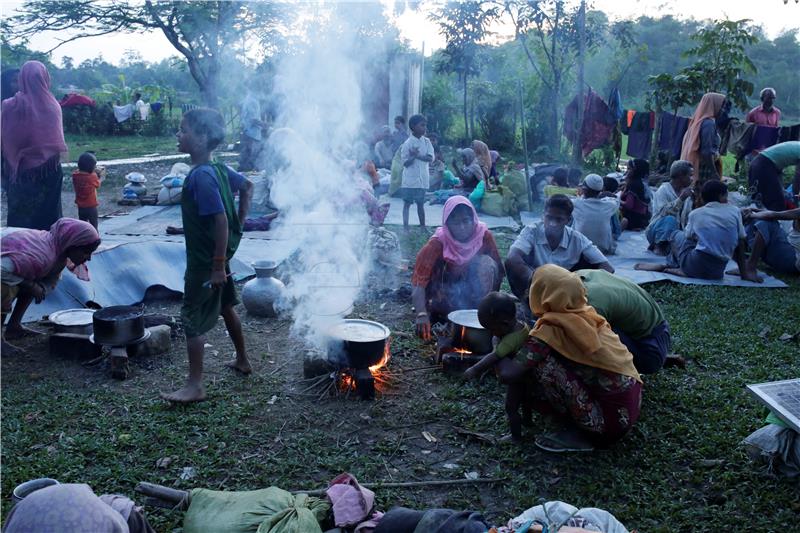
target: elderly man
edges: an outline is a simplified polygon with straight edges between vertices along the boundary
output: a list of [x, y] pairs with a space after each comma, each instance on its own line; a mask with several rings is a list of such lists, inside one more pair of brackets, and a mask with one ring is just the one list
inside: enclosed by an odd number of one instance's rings
[[765, 126], [778, 127], [782, 111], [773, 105], [776, 95], [775, 89], [769, 87], [761, 90], [760, 95], [761, 105], [754, 108], [746, 115], [745, 122]]
[[375, 157], [375, 163], [376, 167], [381, 168], [390, 169], [394, 153], [392, 146], [392, 133], [390, 127], [387, 125], [382, 127], [381, 131], [380, 138], [374, 146], [373, 150]]
[[646, 231], [646, 237], [649, 243], [649, 249], [659, 255], [666, 256], [670, 248], [670, 240], [673, 233], [680, 229], [680, 217], [685, 201], [692, 195], [691, 184], [694, 173], [692, 164], [684, 160], [678, 160], [673, 162], [670, 168], [670, 181], [660, 185], [653, 197], [652, 204], [652, 217]]

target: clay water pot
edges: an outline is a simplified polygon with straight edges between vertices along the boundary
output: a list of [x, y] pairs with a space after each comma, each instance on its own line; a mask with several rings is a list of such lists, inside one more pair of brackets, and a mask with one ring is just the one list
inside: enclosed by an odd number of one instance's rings
[[278, 316], [276, 305], [285, 295], [286, 287], [280, 280], [274, 277], [274, 273], [279, 263], [272, 261], [258, 261], [251, 264], [256, 273], [256, 277], [245, 284], [242, 291], [242, 301], [249, 314], [273, 318]]

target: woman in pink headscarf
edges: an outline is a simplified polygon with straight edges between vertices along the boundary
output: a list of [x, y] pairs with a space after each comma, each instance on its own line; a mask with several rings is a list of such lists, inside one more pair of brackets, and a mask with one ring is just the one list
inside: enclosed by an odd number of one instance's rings
[[37, 61], [27, 61], [19, 73], [19, 91], [12, 97], [2, 101], [2, 136], [3, 174], [7, 187], [8, 203], [7, 226], [46, 230], [62, 216], [61, 193], [63, 174], [60, 162], [60, 154], [67, 151], [63, 133], [61, 107], [50, 92], [50, 77], [44, 65]]
[[2, 318], [11, 311], [11, 315], [2, 337], [2, 352], [6, 354], [21, 351], [5, 340], [22, 337], [32, 332], [22, 326], [21, 321], [31, 302], [39, 303], [54, 289], [64, 268], [69, 268], [80, 280], [89, 281], [88, 270], [85, 264], [100, 244], [100, 238], [95, 228], [87, 222], [63, 217], [55, 222], [49, 231], [25, 229], [4, 235], [0, 241], [0, 269], [2, 292]]
[[431, 322], [444, 321], [449, 312], [460, 309], [475, 309], [482, 298], [490, 292], [498, 290], [505, 273], [493, 235], [484, 223], [480, 222], [474, 208], [467, 198], [454, 195], [445, 202], [442, 224], [417, 255], [412, 281], [412, 301], [417, 312], [416, 321], [417, 334], [424, 339], [429, 339]]

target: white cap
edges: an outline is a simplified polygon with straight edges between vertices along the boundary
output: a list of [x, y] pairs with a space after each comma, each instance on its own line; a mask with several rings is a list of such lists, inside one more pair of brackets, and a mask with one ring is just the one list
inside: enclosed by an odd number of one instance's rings
[[583, 185], [593, 190], [598, 192], [603, 190], [604, 186], [603, 178], [596, 174], [588, 174], [583, 181]]

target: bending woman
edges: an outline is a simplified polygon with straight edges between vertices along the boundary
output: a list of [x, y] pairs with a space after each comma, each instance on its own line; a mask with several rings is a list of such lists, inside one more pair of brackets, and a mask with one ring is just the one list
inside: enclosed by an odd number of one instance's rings
[[6, 342], [32, 333], [21, 325], [21, 320], [32, 302], [40, 303], [55, 287], [63, 269], [67, 266], [80, 280], [89, 281], [88, 270], [84, 264], [100, 244], [100, 237], [94, 227], [87, 222], [62, 217], [47, 231], [26, 229], [14, 232], [2, 237], [0, 263], [2, 275], [2, 314], [12, 313], [2, 337], [3, 354], [20, 353], [20, 349]]
[[61, 107], [50, 92], [50, 77], [44, 65], [37, 61], [29, 61], [22, 66], [19, 77], [19, 92], [14, 96], [2, 102], [2, 153], [5, 164], [2, 172], [7, 178], [6, 189], [8, 197], [7, 226], [46, 230], [62, 216], [61, 195], [63, 175], [59, 154], [67, 151], [63, 133]]
[[631, 354], [612, 330], [608, 322], [587, 303], [586, 290], [578, 275], [556, 265], [544, 265], [535, 270], [529, 296], [530, 307], [538, 319], [530, 333], [528, 344], [528, 367], [535, 382], [532, 392], [536, 395], [534, 407], [544, 414], [554, 415], [562, 425], [559, 430], [541, 435], [535, 440], [538, 447], [549, 451], [588, 451], [595, 445], [608, 445], [621, 439], [638, 420], [641, 402], [642, 384]]
[[462, 196], [454, 196], [447, 200], [444, 207], [442, 224], [417, 256], [412, 281], [412, 301], [416, 310], [416, 330], [418, 335], [426, 340], [430, 338], [431, 322], [443, 321], [449, 312], [461, 309], [475, 309], [482, 298], [490, 292], [498, 290], [504, 276], [504, 271], [493, 235], [484, 223], [479, 222], [476, 211], [468, 199]]

